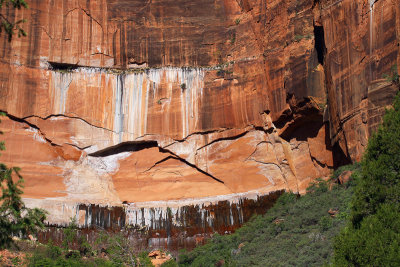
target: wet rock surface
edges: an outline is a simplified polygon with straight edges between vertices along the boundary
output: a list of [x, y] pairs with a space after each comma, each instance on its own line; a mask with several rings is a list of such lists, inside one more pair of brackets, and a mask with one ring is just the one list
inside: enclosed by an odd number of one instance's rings
[[[104, 231], [110, 235], [121, 233], [129, 240], [130, 244], [135, 251], [158, 249], [167, 250], [176, 254], [182, 248], [191, 249], [198, 245], [204, 244], [214, 233], [230, 234], [246, 222], [255, 214], [264, 214], [276, 201], [283, 191], [277, 191], [267, 195], [259, 196], [255, 195], [251, 196], [231, 196], [226, 200], [204, 199], [195, 205], [187, 205], [181, 202], [148, 203], [140, 207], [134, 204], [126, 204], [122, 207], [103, 207], [95, 205], [80, 205], [75, 208], [75, 217], [79, 226], [77, 240], [82, 236], [88, 240], [92, 245], [97, 246], [96, 241]], [[64, 238], [64, 230], [57, 225], [51, 226], [39, 234], [38, 240], [45, 243], [51, 240], [57, 244], [61, 244]]]
[[[12, 19], [28, 19], [24, 26], [28, 36], [7, 42], [3, 35], [0, 44], [0, 109], [8, 114], [0, 125], [7, 148], [0, 160], [8, 165], [21, 167], [25, 182], [25, 200], [28, 205], [42, 207], [49, 211], [49, 224], [66, 225], [82, 203], [87, 206], [79, 212], [97, 214], [104, 207], [121, 207], [122, 203], [156, 209], [163, 206], [162, 201], [185, 202], [188, 206], [222, 196], [246, 193], [262, 195], [281, 190], [289, 190], [302, 193], [315, 178], [328, 176], [332, 168], [360, 158], [370, 136], [379, 124], [385, 109], [399, 88], [385, 75], [400, 67], [400, 0], [343, 0], [339, 1], [323, 0], [280, 1], [250, 0], [148, 1], [99, 0], [81, 1], [76, 0], [56, 1], [31, 1], [29, 10], [11, 10], [6, 14]], [[123, 219], [113, 211], [102, 215], [112, 217], [106, 224], [121, 225]]]

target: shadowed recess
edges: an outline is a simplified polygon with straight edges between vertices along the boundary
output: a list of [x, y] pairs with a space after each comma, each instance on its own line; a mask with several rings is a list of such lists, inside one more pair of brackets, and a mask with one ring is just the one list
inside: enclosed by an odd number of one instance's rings
[[130, 142], [126, 142], [118, 144], [114, 146], [108, 147], [106, 148], [93, 153], [89, 154], [89, 156], [98, 157], [104, 157], [125, 152], [133, 152], [155, 147], [158, 147], [158, 143], [155, 141], [132, 141]]

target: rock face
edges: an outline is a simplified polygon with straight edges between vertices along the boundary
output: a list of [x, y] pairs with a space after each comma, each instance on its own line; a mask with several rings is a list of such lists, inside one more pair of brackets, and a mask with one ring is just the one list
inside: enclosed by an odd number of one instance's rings
[[80, 204], [119, 206], [123, 203], [159, 207], [165, 201], [185, 200], [194, 203], [228, 199], [234, 194], [266, 194], [283, 189], [303, 193], [312, 180], [329, 175], [333, 166], [360, 159], [369, 137], [379, 123], [385, 107], [389, 105], [398, 88], [389, 78], [400, 67], [400, 0], [344, 0], [340, 1], [322, 0], [283, 1], [279, 0], [175, 0], [146, 1], [100, 0], [29, 1], [30, 9], [5, 12], [13, 20], [25, 18], [28, 22], [23, 25], [29, 36], [8, 42], [4, 36], [0, 44], [0, 109], [8, 114], [0, 125], [7, 148], [0, 158], [6, 164], [21, 167], [25, 181], [25, 197], [28, 204], [48, 209], [51, 223], [63, 224], [78, 213]]
[[371, 0], [367, 1], [341, 1], [337, 3], [333, 1], [319, 1], [319, 18], [324, 28], [326, 49], [326, 73], [330, 76], [327, 85], [331, 131], [330, 136], [333, 143], [338, 143], [347, 156], [359, 161], [366, 145], [368, 137], [377, 126], [384, 111], [383, 107], [390, 104], [390, 98], [398, 90], [386, 79], [382, 79], [386, 75], [391, 76], [394, 71], [399, 72], [399, 20], [400, 16], [399, 9], [400, 1], [380, 1]]
[[[274, 192], [264, 196], [259, 196], [258, 192], [249, 192], [217, 197], [151, 202], [129, 203], [125, 204], [121, 207], [104, 207], [92, 204], [90, 205], [80, 204], [75, 215], [79, 220], [79, 224], [83, 227], [78, 231], [79, 238], [84, 237], [95, 246], [99, 236], [99, 229], [104, 229], [109, 232], [122, 232], [124, 236], [129, 237], [129, 247], [137, 253], [141, 252], [145, 249], [159, 249], [166, 250], [176, 253], [182, 248], [191, 249], [200, 244], [204, 244], [206, 240], [216, 233], [223, 234], [231, 233], [251, 218], [255, 214], [263, 214], [274, 205], [277, 199], [283, 192], [283, 190]], [[63, 228], [52, 226], [41, 232], [38, 236], [40, 242], [45, 242], [50, 239], [57, 244], [61, 245], [65, 235]], [[68, 207], [65, 203], [60, 203], [65, 210], [73, 206]], [[57, 226], [63, 223], [54, 218], [52, 222], [57, 222]], [[52, 205], [57, 204], [54, 200]]]

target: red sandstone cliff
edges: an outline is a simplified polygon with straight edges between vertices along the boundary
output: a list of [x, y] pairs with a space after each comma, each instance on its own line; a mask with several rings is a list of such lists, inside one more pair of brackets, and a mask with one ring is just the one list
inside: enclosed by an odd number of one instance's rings
[[19, 166], [26, 181], [25, 196], [37, 205], [53, 210], [53, 221], [69, 219], [69, 212], [53, 203], [97, 203], [118, 205], [124, 202], [138, 202], [196, 198], [248, 192], [265, 193], [281, 189], [303, 192], [312, 179], [329, 175], [333, 165], [360, 159], [369, 135], [376, 127], [384, 110], [397, 90], [393, 84], [382, 78], [396, 64], [400, 67], [400, 0], [344, 0], [340, 1], [322, 0], [280, 1], [252, 0], [170, 0], [153, 1], [89, 0], [29, 1], [30, 9], [7, 13], [11, 19], [25, 18], [29, 21], [23, 25], [29, 37], [13, 39], [10, 44], [3, 35], [0, 44], [0, 109], [10, 115], [0, 124], [8, 148], [0, 160], [11, 165]]

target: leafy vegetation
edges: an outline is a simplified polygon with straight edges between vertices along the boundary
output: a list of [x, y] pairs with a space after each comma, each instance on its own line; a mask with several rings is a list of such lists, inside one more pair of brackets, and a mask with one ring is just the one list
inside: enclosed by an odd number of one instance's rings
[[302, 35], [296, 34], [294, 37], [294, 41], [297, 42], [298, 42], [303, 39], [312, 39], [312, 35], [310, 34], [306, 35]]
[[161, 98], [157, 100], [157, 104], [161, 105], [163, 102], [161, 101], [166, 100], [169, 98], [164, 98], [166, 97], [162, 98]]
[[67, 250], [72, 248], [76, 248], [82, 257], [83, 256], [92, 256], [95, 254], [94, 253], [91, 246], [88, 242], [85, 236], [79, 236], [78, 233], [77, 228], [78, 230], [78, 225], [76, 221], [76, 217], [72, 218], [71, 217], [71, 221], [69, 225], [64, 229], [63, 230], [63, 238], [62, 247]]
[[[333, 252], [333, 239], [345, 225], [346, 221], [350, 214], [349, 205], [352, 196], [353, 186], [351, 182], [345, 185], [338, 185], [334, 183], [319, 180], [308, 188], [307, 194], [301, 197], [292, 193], [286, 193], [282, 195], [274, 206], [263, 216], [256, 216], [248, 223], [231, 235], [222, 236], [216, 235], [206, 245], [196, 248], [190, 252], [183, 251], [179, 258], [179, 266], [214, 266], [219, 263], [223, 263], [227, 266], [320, 266], [329, 262]], [[359, 165], [353, 165], [345, 168], [352, 170], [357, 170]]]
[[[79, 237], [78, 231], [75, 226], [73, 221], [64, 231], [64, 240], [61, 247], [57, 246], [51, 241], [46, 245], [43, 245], [34, 249], [32, 254], [28, 259], [28, 266], [36, 267], [43, 266], [97, 266], [106, 267], [111, 266], [115, 267], [122, 266], [130, 266], [149, 267], [153, 266], [151, 260], [148, 256], [148, 252], [144, 251], [135, 256], [130, 241], [120, 233], [115, 233], [111, 234], [106, 232], [101, 233], [99, 237], [96, 241], [93, 247], [87, 242], [85, 238]], [[165, 265], [168, 266], [175, 266], [173, 265]]]
[[[104, 231], [96, 241], [97, 245], [101, 244], [101, 247], [105, 248], [105, 252], [108, 254], [111, 261], [118, 266], [126, 263], [131, 266], [135, 266], [137, 260], [132, 250], [128, 239], [124, 237], [121, 233], [117, 234], [111, 235], [105, 232]], [[146, 257], [148, 253], [144, 252], [139, 255], [139, 262], [141, 262], [142, 266], [149, 266], [150, 258]]]
[[301, 197], [288, 193], [284, 194], [266, 215], [254, 217], [249, 223], [230, 236], [214, 236], [209, 243], [190, 252], [183, 252], [178, 263], [182, 266], [209, 266], [221, 264], [228, 266], [319, 266], [323, 265], [346, 266], [398, 266], [400, 259], [400, 119], [400, 96], [396, 96], [392, 109], [386, 111], [381, 128], [371, 137], [362, 162], [340, 168], [335, 171], [332, 178], [333, 181], [344, 171], [354, 171], [350, 180], [346, 185], [336, 185], [321, 181], [311, 186], [306, 195]]
[[[35, 208], [33, 209], [27, 208], [21, 198], [24, 180], [20, 174], [20, 169], [17, 167], [8, 168], [5, 164], [0, 163], [0, 187], [1, 191], [0, 200], [0, 249], [9, 247], [14, 243], [13, 236], [27, 237], [30, 233], [32, 235], [44, 227], [44, 221], [46, 217], [46, 213], [44, 210]], [[28, 6], [25, 0], [0, 0], [0, 35], [4, 29], [8, 37], [8, 41], [11, 41], [14, 31], [18, 31], [18, 37], [22, 36], [26, 36], [26, 32], [19, 26], [26, 20], [20, 20], [12, 23], [1, 11], [3, 7], [11, 7], [15, 9], [28, 8]], [[4, 141], [0, 141], [0, 151], [5, 151], [5, 146]], [[0, 116], [5, 116], [5, 113], [0, 112]]]
[[132, 246], [131, 240], [126, 237], [123, 232], [113, 233], [105, 231], [100, 232], [94, 244], [89, 244], [86, 238], [86, 235], [79, 231], [75, 218], [72, 218], [69, 226], [63, 229], [63, 239], [61, 246], [55, 246], [51, 240], [43, 249], [34, 249], [32, 255], [29, 259], [29, 266], [117, 266], [132, 266], [149, 267], [153, 266], [147, 252], [143, 251], [135, 256]]
[[235, 42], [236, 40], [236, 33], [233, 33], [231, 36], [230, 42], [232, 46]]
[[392, 82], [399, 83], [399, 78], [400, 78], [397, 68], [397, 64], [396, 64], [392, 66], [391, 69], [390, 73], [388, 75], [387, 73], [383, 75], [383, 78], [387, 80], [388, 81]]
[[337, 266], [397, 266], [400, 261], [400, 142], [400, 97], [397, 96], [393, 105], [393, 109], [387, 110], [381, 126], [375, 134], [370, 138], [367, 149], [362, 162], [362, 172], [356, 180], [354, 197], [351, 203], [351, 215], [349, 224], [338, 236], [335, 243], [335, 254], [334, 261]]
[[[25, 31], [22, 29], [20, 25], [25, 22], [27, 21], [23, 19], [15, 22], [11, 20], [5, 15], [1, 12], [0, 13], [0, 35], [4, 29], [4, 31], [8, 37], [8, 40], [11, 41], [16, 30], [18, 34], [18, 37], [25, 36], [27, 35]], [[8, 8], [10, 6], [14, 8], [15, 9], [28, 8], [28, 5], [25, 0], [0, 0], [0, 12], [4, 6]]]
[[[9, 168], [4, 164], [0, 162], [0, 186], [1, 190], [0, 203], [0, 248], [9, 247], [13, 242], [13, 236], [17, 235], [25, 238], [29, 234], [35, 234], [40, 229], [44, 227], [44, 221], [46, 217], [45, 211], [37, 208], [33, 209], [27, 208], [21, 198], [22, 190], [24, 181], [22, 177], [19, 173], [20, 169], [16, 167]], [[0, 142], [0, 151], [5, 149], [4, 142]], [[4, 113], [0, 113], [0, 116], [4, 116]]]
[[172, 260], [167, 261], [160, 266], [162, 267], [178, 267], [179, 265], [177, 263], [174, 259], [170, 259]]
[[118, 265], [104, 258], [82, 258], [78, 251], [70, 250], [66, 250], [54, 245], [51, 241], [45, 246], [35, 250], [31, 257], [28, 258], [28, 267], [54, 266], [66, 266], [70, 267], [87, 266], [100, 266], [104, 267], [113, 266], [121, 266], [123, 265]]

